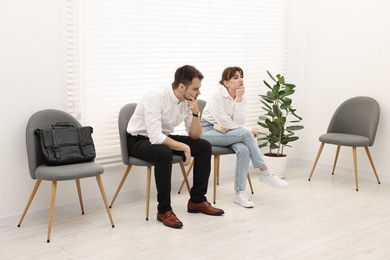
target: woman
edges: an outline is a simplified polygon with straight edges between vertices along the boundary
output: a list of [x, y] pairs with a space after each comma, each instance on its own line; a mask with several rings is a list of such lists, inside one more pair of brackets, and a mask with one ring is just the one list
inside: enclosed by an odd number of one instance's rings
[[200, 138], [208, 140], [212, 145], [219, 146], [229, 146], [234, 150], [237, 156], [235, 171], [235, 195], [234, 202], [239, 204], [244, 207], [251, 208], [254, 206], [253, 202], [245, 196], [244, 191], [246, 187], [246, 179], [250, 162], [251, 160], [254, 167], [259, 169], [260, 173], [260, 181], [276, 188], [284, 188], [288, 185], [287, 182], [274, 175], [268, 168], [263, 159], [259, 148], [255, 139], [258, 133], [257, 127], [250, 130], [244, 126], [245, 120], [245, 110], [246, 100], [244, 95], [245, 91], [243, 77], [243, 70], [238, 67], [228, 67], [223, 71], [221, 80], [219, 82], [222, 86], [213, 94], [207, 103], [202, 114], [202, 121], [203, 130]]

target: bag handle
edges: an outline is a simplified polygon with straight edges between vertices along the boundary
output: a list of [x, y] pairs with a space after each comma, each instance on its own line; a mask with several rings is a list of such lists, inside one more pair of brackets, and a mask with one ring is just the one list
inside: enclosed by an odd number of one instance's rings
[[77, 126], [68, 122], [58, 122], [56, 123], [52, 125], [51, 124], [52, 129], [64, 127], [75, 127]]

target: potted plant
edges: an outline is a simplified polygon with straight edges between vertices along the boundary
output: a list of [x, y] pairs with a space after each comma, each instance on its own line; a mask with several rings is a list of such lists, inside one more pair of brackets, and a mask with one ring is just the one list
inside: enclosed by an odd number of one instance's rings
[[[268, 165], [271, 158], [284, 158], [284, 169], [279, 169], [277, 173], [274, 168], [271, 168], [281, 177], [285, 177], [285, 171], [287, 160], [284, 150], [285, 147], [292, 147], [288, 144], [299, 139], [294, 132], [303, 128], [304, 126], [297, 124], [303, 119], [295, 113], [297, 109], [293, 109], [291, 96], [295, 91], [295, 85], [290, 83], [285, 82], [284, 76], [277, 74], [275, 78], [268, 70], [267, 73], [274, 83], [272, 87], [267, 81], [263, 81], [269, 90], [267, 91], [266, 95], [260, 95], [261, 99], [262, 107], [266, 114], [259, 116], [258, 124], [267, 130], [265, 133], [261, 132], [259, 140], [259, 148], [268, 147], [269, 151], [265, 154], [267, 163]], [[279, 166], [283, 164], [279, 162]]]

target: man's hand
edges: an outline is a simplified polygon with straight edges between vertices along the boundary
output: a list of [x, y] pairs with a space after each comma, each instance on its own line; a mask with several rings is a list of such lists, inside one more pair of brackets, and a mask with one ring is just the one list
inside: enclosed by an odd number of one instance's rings
[[184, 151], [185, 159], [184, 163], [183, 161], [184, 166], [189, 166], [191, 161], [191, 152], [189, 151]]
[[198, 114], [199, 112], [199, 110], [197, 102], [195, 98], [189, 95], [187, 95], [187, 104], [188, 108], [192, 111], [193, 114]]

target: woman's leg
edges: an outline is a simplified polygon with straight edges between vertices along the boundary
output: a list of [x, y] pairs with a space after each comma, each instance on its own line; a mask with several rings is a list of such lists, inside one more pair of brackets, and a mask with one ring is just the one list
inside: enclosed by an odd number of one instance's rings
[[235, 173], [235, 192], [244, 191], [246, 187], [246, 182], [248, 171], [250, 159], [250, 152], [247, 146], [243, 143], [235, 143], [230, 146], [235, 152], [237, 156], [236, 162]]
[[255, 168], [262, 168], [262, 170], [266, 170], [266, 165], [256, 141], [251, 131], [246, 128], [243, 127], [239, 128], [233, 129], [223, 133], [219, 132], [213, 129], [206, 131], [202, 132], [201, 138], [208, 140], [212, 145], [219, 146], [230, 146], [236, 143], [244, 143], [248, 147], [250, 154], [250, 158], [252, 161]]

